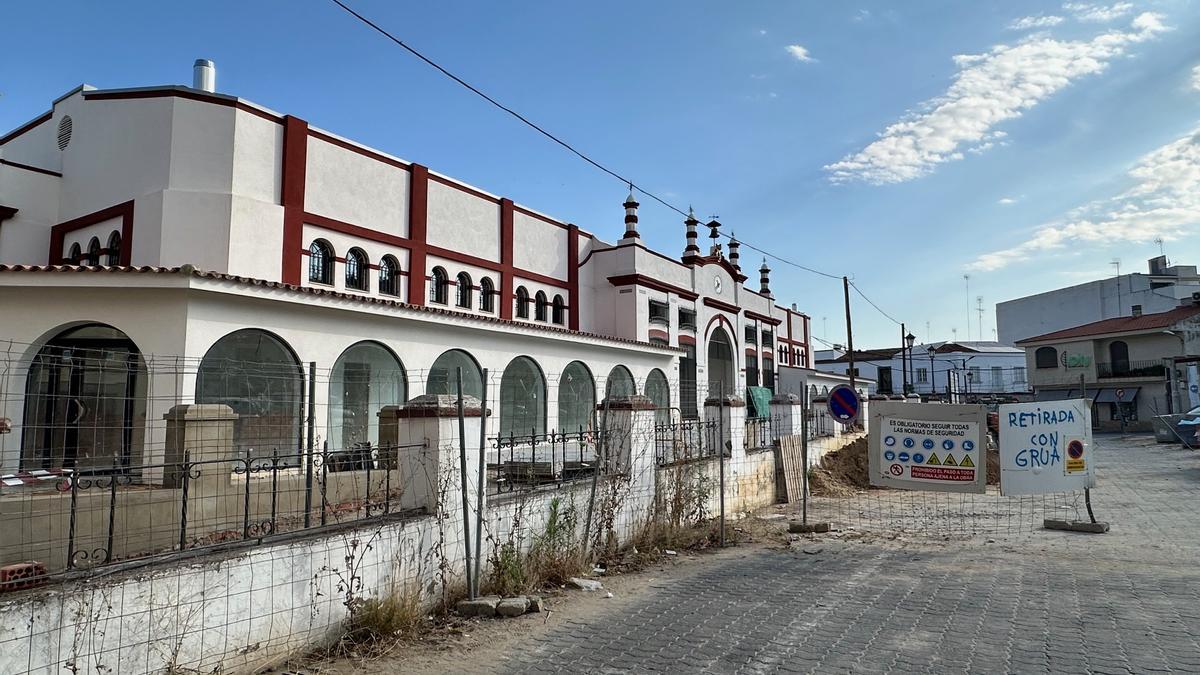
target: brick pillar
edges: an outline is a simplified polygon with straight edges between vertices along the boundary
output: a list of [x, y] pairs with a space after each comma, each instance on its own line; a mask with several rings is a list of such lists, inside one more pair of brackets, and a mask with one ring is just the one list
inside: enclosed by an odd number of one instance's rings
[[[398, 470], [399, 479], [405, 488], [401, 497], [401, 509], [424, 508], [429, 513], [439, 516], [445, 528], [446, 554], [456, 570], [463, 570], [463, 541], [461, 473], [457, 396], [426, 394], [409, 400], [404, 406], [386, 406], [378, 414], [380, 418], [380, 451], [386, 464], [394, 464]], [[486, 490], [483, 504], [479, 504], [477, 497], [480, 430], [485, 416], [480, 400], [472, 396], [465, 396], [464, 405], [468, 498], [468, 507], [473, 547], [476, 510], [486, 506]]]
[[793, 394], [781, 393], [773, 396], [770, 402], [770, 413], [772, 420], [772, 431], [774, 438], [801, 434], [803, 430], [802, 419], [804, 409], [801, 398]]
[[739, 397], [730, 395], [721, 400], [715, 397], [710, 398], [705, 401], [705, 420], [714, 421], [724, 429], [723, 436], [726, 442], [726, 452], [730, 458], [730, 463], [736, 465], [745, 459], [745, 425], [746, 413], [745, 402]]

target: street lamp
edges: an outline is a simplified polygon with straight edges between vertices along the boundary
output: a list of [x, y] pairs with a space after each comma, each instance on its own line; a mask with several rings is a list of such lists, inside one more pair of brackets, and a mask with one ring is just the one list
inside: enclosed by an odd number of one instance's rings
[[[904, 338], [908, 351], [908, 356], [906, 368], [911, 366], [912, 362], [912, 350], [916, 338], [910, 331]], [[906, 370], [906, 380], [912, 382], [912, 378], [909, 378]], [[912, 388], [915, 392], [915, 382], [913, 382]], [[905, 393], [910, 393], [906, 391]]]

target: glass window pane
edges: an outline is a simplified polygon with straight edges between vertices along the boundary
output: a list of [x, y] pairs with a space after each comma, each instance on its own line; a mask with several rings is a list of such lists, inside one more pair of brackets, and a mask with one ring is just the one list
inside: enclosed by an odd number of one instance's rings
[[328, 435], [331, 449], [348, 449], [361, 442], [369, 442], [373, 445], [379, 445], [379, 411], [386, 405], [403, 405], [406, 400], [406, 374], [400, 361], [384, 346], [373, 342], [360, 342], [350, 347], [338, 357], [332, 372], [329, 387], [329, 406]]
[[462, 367], [463, 375], [463, 394], [482, 399], [483, 388], [481, 371], [474, 359], [466, 352], [459, 350], [450, 350], [439, 356], [430, 369], [426, 386], [426, 393], [457, 396], [457, 369]]
[[558, 430], [568, 433], [591, 429], [595, 404], [595, 384], [589, 371], [582, 362], [575, 361], [568, 365], [560, 378], [558, 385]]
[[509, 364], [502, 377], [500, 391], [500, 436], [539, 434], [544, 433], [546, 424], [545, 399], [545, 381], [538, 366], [528, 357], [518, 357]]

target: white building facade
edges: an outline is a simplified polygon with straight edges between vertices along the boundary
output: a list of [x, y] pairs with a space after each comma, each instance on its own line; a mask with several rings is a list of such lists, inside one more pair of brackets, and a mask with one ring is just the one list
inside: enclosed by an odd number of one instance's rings
[[[812, 367], [808, 315], [775, 302], [765, 262], [751, 281], [741, 267], [736, 242], [700, 250], [697, 219], [688, 218], [680, 229], [684, 255], [675, 258], [646, 248], [637, 231], [637, 202], [625, 200], [625, 234], [614, 244], [576, 226], [239, 98], [186, 86], [101, 90], [83, 86], [54, 101], [51, 110], [0, 138], [0, 309], [11, 367], [0, 417], [9, 419], [15, 433], [0, 434], [0, 470], [161, 461], [163, 416], [174, 403], [229, 403], [243, 418], [248, 449], [326, 441], [336, 445], [377, 441], [377, 410], [425, 393], [449, 393], [461, 367], [465, 392], [482, 397], [488, 380], [500, 380], [499, 414], [489, 420], [489, 434], [585, 427], [605, 394], [645, 394], [680, 418], [698, 417], [706, 397], [719, 391], [742, 396], [747, 386], [772, 386], [778, 366]], [[304, 429], [304, 405], [328, 412]], [[269, 404], [251, 405], [255, 388], [273, 391]], [[312, 388], [310, 370], [319, 370], [330, 386]], [[83, 399], [124, 401], [116, 406], [85, 406]], [[715, 243], [722, 226], [706, 224]]]
[[[940, 342], [916, 345], [907, 350], [896, 348], [855, 351], [854, 368], [857, 375], [875, 381], [875, 393], [886, 395], [899, 395], [905, 393], [904, 385], [907, 380], [908, 392], [928, 397], [957, 396], [972, 400], [977, 397], [1008, 396], [1019, 398], [1029, 394], [1031, 389], [1027, 376], [1024, 350], [994, 342]], [[816, 368], [823, 372], [846, 375], [851, 367], [847, 351], [830, 349], [815, 351]]]
[[1196, 266], [1170, 265], [1164, 255], [1148, 260], [1148, 274], [1134, 273], [1121, 275], [998, 303], [996, 307], [997, 336], [1001, 343], [1011, 346], [1021, 340], [1080, 325], [1115, 317], [1165, 312], [1191, 300], [1200, 290], [1200, 278]]

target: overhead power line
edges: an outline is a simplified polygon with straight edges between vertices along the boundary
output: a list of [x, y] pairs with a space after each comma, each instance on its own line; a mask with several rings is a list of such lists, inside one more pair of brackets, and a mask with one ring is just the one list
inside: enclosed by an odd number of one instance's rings
[[[340, 0], [330, 0], [353, 17], [455, 82], [539, 133], [589, 164], [625, 184], [631, 189], [643, 194], [669, 209], [685, 217], [690, 214], [637, 184], [631, 179], [606, 166], [513, 109], [507, 106], [448, 70], [373, 21], [358, 12]], [[741, 245], [787, 265], [830, 279], [840, 279], [842, 275], [827, 273], [782, 257], [746, 242], [738, 240]], [[871, 300], [855, 285], [855, 290], [874, 308], [893, 322], [899, 323]], [[728, 239], [733, 239], [729, 234], [720, 233]]]

